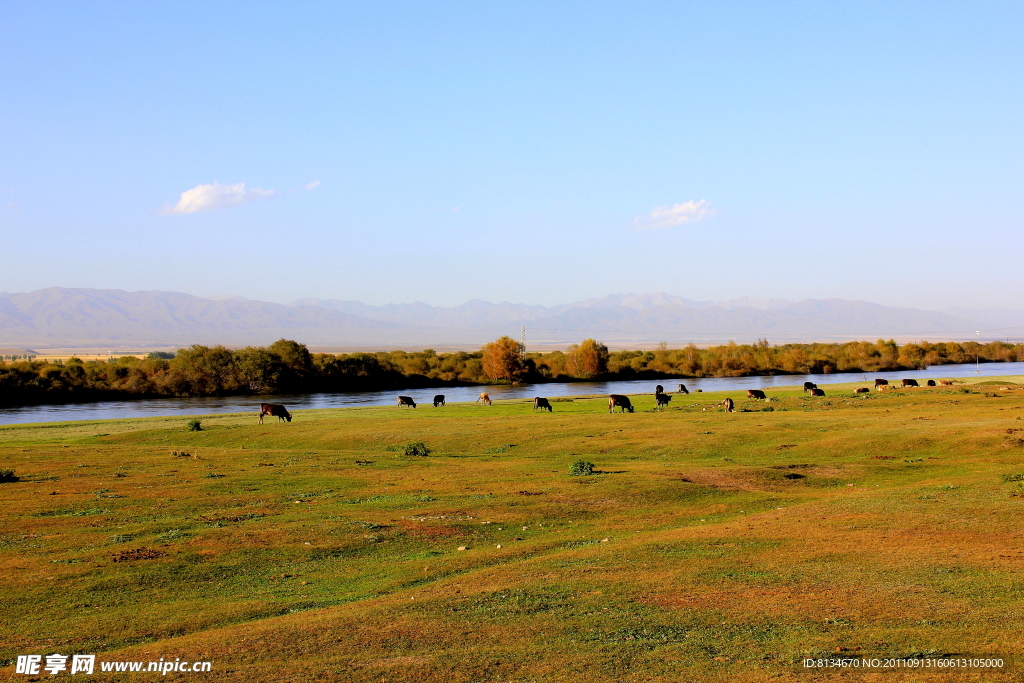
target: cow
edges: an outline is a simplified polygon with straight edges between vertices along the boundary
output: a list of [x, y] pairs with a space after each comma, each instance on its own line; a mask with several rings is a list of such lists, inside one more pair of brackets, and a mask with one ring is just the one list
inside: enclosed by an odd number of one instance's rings
[[905, 388], [908, 387], [919, 387], [917, 380], [913, 379], [901, 379], [901, 387]]
[[945, 386], [953, 386], [954, 382], [951, 380], [940, 380], [938, 385]]
[[878, 392], [879, 391], [883, 391], [896, 390], [896, 388], [894, 385], [890, 385], [886, 384], [887, 385], [881, 385], [877, 387]]
[[613, 413], [616, 406], [620, 407], [622, 413], [627, 411], [631, 413], [635, 412], [630, 400], [627, 396], [611, 394], [613, 395], [609, 395], [608, 408], [608, 412]]
[[732, 398], [727, 398], [722, 401], [721, 405], [724, 405], [725, 411], [730, 413], [734, 412], [734, 402]]
[[928, 387], [932, 387], [936, 386], [936, 384], [935, 380], [929, 379], [926, 384]]
[[684, 394], [688, 394], [689, 392], [685, 386], [684, 384], [678, 384], [678, 393]]
[[808, 392], [813, 389], [817, 388], [817, 385], [811, 382], [807, 381], [803, 383], [803, 391]]
[[856, 394], [865, 393], [869, 393], [870, 389], [867, 387], [859, 387], [854, 390], [855, 395]]
[[755, 399], [768, 400], [763, 390], [751, 389], [747, 389], [747, 397], [750, 398]]
[[667, 405], [671, 401], [672, 397], [670, 395], [662, 393], [655, 394], [656, 403], [658, 408], [662, 408]]
[[876, 390], [880, 390], [879, 389], [880, 386], [884, 386], [889, 384], [887, 380], [883, 379], [875, 379], [874, 384]]
[[435, 395], [433, 399], [433, 407], [445, 406], [445, 395]]
[[553, 412], [552, 406], [547, 398], [543, 397], [534, 397], [534, 411], [541, 410], [545, 410], [545, 409], [549, 412]]
[[259, 423], [263, 424], [263, 418], [267, 415], [278, 417], [279, 421], [284, 420], [291, 423], [292, 417], [283, 405], [262, 403], [260, 407]]
[[481, 402], [489, 406], [493, 403], [487, 393], [481, 393], [478, 398], [476, 402]]
[[811, 389], [810, 390], [810, 395], [813, 396], [819, 396], [823, 397], [825, 396], [825, 392], [821, 389], [815, 387]]
[[416, 408], [416, 403], [411, 397], [407, 396], [397, 396], [397, 405], [401, 408], [405, 406], [411, 406], [412, 408]]

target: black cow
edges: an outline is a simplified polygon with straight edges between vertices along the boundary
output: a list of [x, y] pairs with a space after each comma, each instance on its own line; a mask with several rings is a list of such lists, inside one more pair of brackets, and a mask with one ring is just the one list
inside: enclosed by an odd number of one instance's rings
[[291, 423], [292, 417], [283, 405], [262, 403], [260, 408], [259, 423], [263, 425], [263, 418], [267, 415], [278, 417], [279, 421], [284, 420]]
[[445, 406], [445, 395], [435, 395], [433, 399], [433, 405], [435, 408], [439, 406]]
[[747, 398], [767, 400], [767, 398], [764, 391], [755, 389], [747, 389]]
[[906, 387], [919, 387], [919, 383], [914, 379], [901, 379], [901, 386], [905, 388]]
[[870, 389], [867, 387], [859, 387], [854, 390], [854, 393], [858, 394], [863, 393], [869, 393]]
[[874, 383], [876, 389], [880, 386], [887, 385], [889, 384], [887, 380], [883, 379], [876, 379], [875, 378]]
[[662, 408], [667, 405], [668, 405], [672, 398], [671, 396], [663, 393], [658, 393], [655, 395], [656, 403], [658, 408]]
[[633, 413], [634, 409], [628, 396], [609, 394], [608, 408], [608, 412], [613, 413], [616, 406], [620, 407], [622, 413], [627, 411]]
[[539, 410], [537, 409], [544, 410], [546, 409], [549, 412], [553, 412], [552, 406], [547, 398], [543, 397], [535, 397], [534, 402], [534, 411]]
[[803, 383], [803, 389], [806, 393], [807, 392], [813, 389], [817, 388], [817, 385], [811, 382], [807, 381]]
[[416, 408], [416, 403], [411, 397], [407, 396], [397, 396], [397, 405], [401, 408], [405, 406], [411, 406], [412, 408]]
[[664, 389], [662, 385], [658, 384], [660, 385], [656, 385], [655, 389], [655, 393], [656, 395], [664, 393]]
[[678, 387], [678, 393], [684, 394], [688, 394], [689, 392], [685, 386], [684, 384], [679, 384]]
[[815, 387], [811, 389], [810, 390], [810, 395], [813, 396], [819, 396], [823, 397], [825, 396], [825, 392], [821, 389]]
[[931, 379], [927, 381], [927, 386], [932, 387], [936, 386], [936, 381]]
[[734, 402], [732, 398], [727, 398], [722, 401], [721, 405], [723, 405], [726, 411], [730, 413], [734, 412]]

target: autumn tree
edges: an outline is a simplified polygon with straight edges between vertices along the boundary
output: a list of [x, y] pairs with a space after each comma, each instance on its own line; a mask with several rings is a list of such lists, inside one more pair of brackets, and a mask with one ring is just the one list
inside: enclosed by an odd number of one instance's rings
[[586, 339], [578, 345], [571, 346], [566, 361], [566, 369], [573, 376], [583, 378], [590, 378], [607, 373], [609, 353], [607, 346], [592, 339]]
[[483, 370], [488, 377], [495, 380], [504, 379], [514, 382], [522, 378], [525, 373], [525, 368], [523, 355], [524, 347], [522, 343], [508, 336], [504, 336], [483, 347]]

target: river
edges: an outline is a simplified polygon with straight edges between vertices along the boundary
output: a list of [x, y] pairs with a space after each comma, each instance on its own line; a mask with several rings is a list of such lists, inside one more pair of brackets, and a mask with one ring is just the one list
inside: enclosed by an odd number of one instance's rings
[[655, 384], [662, 384], [667, 392], [674, 392], [681, 381], [691, 392], [698, 388], [704, 391], [740, 390], [798, 385], [808, 380], [822, 386], [837, 383], [863, 382], [871, 386], [875, 378], [894, 380], [913, 378], [923, 385], [928, 379], [1018, 375], [1024, 375], [1024, 362], [932, 366], [924, 370], [895, 372], [760, 376], [728, 378], [690, 378], [626, 381], [555, 383], [513, 386], [501, 385], [377, 391], [260, 396], [141, 399], [74, 404], [36, 405], [0, 409], [0, 424], [15, 424], [162, 416], [197, 416], [227, 413], [252, 412], [255, 417], [261, 402], [280, 403], [293, 411], [302, 409], [394, 405], [398, 394], [412, 396], [417, 403], [430, 406], [434, 394], [444, 394], [448, 403], [475, 401], [480, 392], [486, 392], [495, 400], [505, 399], [617, 393], [622, 394], [653, 393]]

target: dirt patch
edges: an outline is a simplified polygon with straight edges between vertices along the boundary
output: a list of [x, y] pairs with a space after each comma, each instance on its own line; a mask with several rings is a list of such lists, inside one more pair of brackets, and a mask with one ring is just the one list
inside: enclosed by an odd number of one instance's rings
[[126, 550], [116, 554], [112, 558], [114, 562], [128, 562], [133, 561], [159, 558], [167, 555], [167, 553], [157, 550], [141, 548], [130, 550]]

